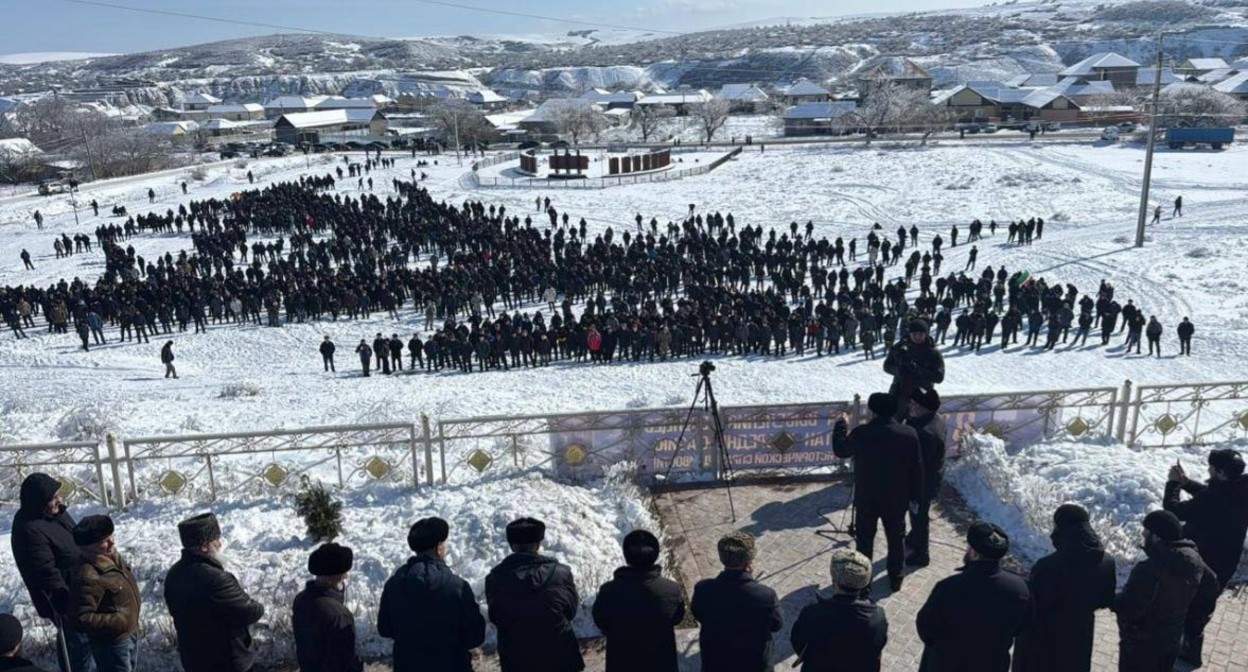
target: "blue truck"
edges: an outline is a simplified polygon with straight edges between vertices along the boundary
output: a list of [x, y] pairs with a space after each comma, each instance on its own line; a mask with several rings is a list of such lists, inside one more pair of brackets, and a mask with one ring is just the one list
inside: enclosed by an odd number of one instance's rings
[[1234, 129], [1229, 127], [1176, 127], [1166, 129], [1165, 141], [1171, 149], [1182, 149], [1189, 145], [1208, 145], [1215, 150], [1220, 150], [1225, 145], [1231, 144], [1234, 139]]

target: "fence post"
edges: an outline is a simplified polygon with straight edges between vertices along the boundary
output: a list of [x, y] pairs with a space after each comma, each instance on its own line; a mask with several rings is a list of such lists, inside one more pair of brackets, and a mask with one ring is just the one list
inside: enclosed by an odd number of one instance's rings
[[[1138, 419], [1139, 408], [1139, 404], [1133, 404], [1131, 400], [1132, 382], [1128, 379], [1124, 381], [1121, 391], [1121, 412], [1117, 419], [1118, 423], [1116, 430], [1116, 436], [1120, 442], [1129, 443], [1126, 439], [1126, 426], [1128, 411], [1134, 407], [1134, 414]], [[1134, 433], [1135, 422], [1133, 420], [1132, 427]]]
[[126, 503], [125, 492], [123, 488], [120, 470], [116, 448], [116, 437], [114, 433], [110, 432], [106, 434], [106, 444], [108, 451], [108, 459], [110, 464], [113, 483], [115, 501], [112, 503], [115, 509], [119, 510], [125, 507]]
[[[422, 423], [422, 437], [424, 445], [425, 460], [426, 466], [426, 480], [429, 487], [434, 485], [432, 449], [432, 437], [430, 421], [428, 415], [422, 413], [421, 417]], [[419, 479], [417, 476], [417, 485], [419, 485]]]
[[111, 499], [108, 487], [105, 480], [103, 463], [105, 459], [101, 457], [99, 443], [97, 442], [94, 447], [93, 454], [93, 460], [96, 471], [96, 476], [99, 487], [100, 498], [105, 507], [109, 508]]
[[444, 427], [441, 421], [439, 421], [439, 447], [441, 474], [441, 483], [445, 485], [447, 481], [446, 462], [446, 451], [445, 444]]
[[849, 429], [852, 429], [860, 423], [861, 411], [861, 398], [859, 394], [855, 392], [853, 399], [851, 415], [851, 423]]

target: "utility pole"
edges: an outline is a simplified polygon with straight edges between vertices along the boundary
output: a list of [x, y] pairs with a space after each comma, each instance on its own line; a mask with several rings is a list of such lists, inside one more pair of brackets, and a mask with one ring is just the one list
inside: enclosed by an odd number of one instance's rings
[[452, 111], [453, 117], [454, 129], [456, 150], [458, 166], [462, 166], [462, 160], [461, 147], [459, 133], [458, 114], [458, 110]]
[[1139, 208], [1135, 244], [1136, 249], [1144, 245], [1145, 229], [1148, 213], [1152, 166], [1156, 140], [1161, 80], [1161, 73], [1163, 61], [1163, 39], [1165, 32], [1157, 35], [1157, 52], [1153, 88], [1151, 117], [1149, 123], [1149, 129], [1140, 204]]

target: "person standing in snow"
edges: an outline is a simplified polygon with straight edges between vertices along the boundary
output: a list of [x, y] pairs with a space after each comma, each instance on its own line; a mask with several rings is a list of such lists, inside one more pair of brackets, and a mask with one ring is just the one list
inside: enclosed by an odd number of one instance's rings
[[1173, 512], [1153, 511], [1143, 519], [1143, 539], [1146, 558], [1134, 566], [1121, 592], [1116, 596], [1114, 608], [1119, 626], [1119, 668], [1122, 672], [1164, 670], [1171, 670], [1179, 654], [1185, 623], [1190, 606], [1213, 605], [1219, 589], [1217, 576], [1201, 559], [1194, 542], [1183, 537], [1182, 523]]
[[31, 255], [26, 249], [22, 249], [19, 255], [24, 265], [24, 270], [36, 270], [31, 260]]
[[175, 379], [179, 378], [173, 363], [175, 358], [173, 351], [172, 352], [173, 341], [167, 341], [160, 351], [160, 358], [165, 367], [165, 379], [172, 377]]
[[245, 592], [233, 575], [226, 571], [220, 551], [222, 544], [220, 525], [212, 513], [204, 513], [180, 522], [178, 532], [183, 547], [181, 557], [171, 568], [165, 577], [164, 597], [177, 634], [177, 647], [184, 672], [250, 672], [255, 664], [249, 628], [264, 616], [264, 607]]
[[903, 414], [897, 420], [904, 420], [909, 408], [911, 396], [916, 388], [921, 387], [934, 390], [935, 386], [943, 382], [945, 373], [943, 357], [928, 334], [928, 323], [921, 319], [915, 319], [908, 324], [907, 338], [896, 343], [889, 351], [884, 363], [884, 372], [893, 375], [893, 381], [889, 392], [897, 398], [898, 412]]
[[323, 340], [319, 347], [320, 354], [322, 354], [324, 370], [328, 372], [336, 372], [334, 364], [334, 355], [336, 348], [329, 335], [325, 335]]
[[1182, 210], [1183, 200], [1181, 195], [1175, 198], [1173, 208], [1172, 217], [1182, 217]]
[[353, 552], [351, 548], [328, 541], [310, 553], [307, 570], [316, 578], [307, 582], [304, 589], [294, 597], [292, 609], [292, 626], [297, 661], [301, 672], [362, 672], [364, 664], [356, 652], [355, 623], [353, 613], [344, 605], [344, 591], [348, 574], [353, 566]]
[[76, 523], [60, 497], [60, 482], [45, 473], [35, 472], [26, 477], [20, 486], [20, 506], [12, 522], [11, 542], [14, 561], [34, 607], [40, 617], [51, 620], [56, 629], [58, 662], [61, 672], [91, 672], [93, 665], [89, 641], [85, 635], [72, 627], [68, 613], [70, 598], [69, 584], [71, 572], [79, 556], [79, 550], [72, 533]]
[[1151, 316], [1145, 330], [1145, 335], [1148, 341], [1149, 351], [1149, 356], [1155, 353], [1157, 357], [1161, 357], [1160, 348], [1160, 341], [1163, 331], [1163, 327], [1155, 316]]
[[154, 203], [156, 193], [155, 195], [154, 189], [149, 188], [147, 193], [149, 200], [149, 204]]
[[1091, 527], [1088, 511], [1076, 504], [1063, 504], [1053, 514], [1054, 529], [1050, 536], [1055, 552], [1037, 560], [1027, 581], [1036, 610], [1035, 625], [1016, 642], [1013, 672], [1090, 672], [1095, 624], [1095, 611], [1113, 606], [1116, 586], [1116, 569], [1113, 557], [1106, 553], [1099, 538]]
[[485, 586], [489, 619], [498, 630], [498, 653], [501, 667], [508, 672], [578, 672], [585, 667], [571, 621], [576, 616], [580, 602], [570, 568], [550, 557], [538, 555], [546, 526], [541, 521], [525, 517], [507, 524], [506, 537], [512, 552], [486, 576]]
[[113, 536], [115, 524], [107, 515], [91, 515], [79, 521], [73, 530], [74, 539], [81, 552], [73, 571], [70, 586], [70, 616], [75, 628], [88, 637], [97, 669], [101, 672], [134, 672], [137, 665], [137, 650], [141, 605], [141, 596], [132, 570], [117, 551]]
[[1194, 333], [1194, 325], [1190, 322], [1188, 317], [1185, 316], [1177, 328], [1177, 332], [1180, 343], [1180, 355], [1191, 356], [1191, 340]]
[[[1209, 480], [1203, 484], [1187, 477], [1181, 465], [1175, 464], [1170, 471], [1163, 500], [1164, 509], [1173, 513], [1184, 523], [1184, 537], [1195, 543], [1201, 557], [1218, 578], [1219, 595], [1226, 587], [1238, 568], [1248, 530], [1248, 477], [1243, 456], [1232, 448], [1211, 450], [1208, 458]], [[1211, 601], [1206, 611], [1195, 604], [1189, 612], [1184, 626], [1184, 645], [1179, 658], [1197, 666], [1201, 664], [1204, 629], [1210, 619], [1214, 605]], [[1192, 497], [1183, 501], [1180, 492], [1186, 492]]]
[[368, 345], [365, 339], [362, 338], [355, 351], [359, 357], [364, 377], [370, 377], [370, 367], [373, 356], [372, 348]]
[[606, 672], [626, 672], [632, 670], [644, 670], [656, 672], [674, 672], [678, 671], [677, 650], [673, 628], [683, 620], [685, 608], [681, 587], [675, 582], [662, 576], [658, 560], [661, 548], [657, 537], [646, 530], [634, 530], [624, 537], [622, 546], [626, 565], [617, 569], [612, 580], [601, 586], [593, 607], [594, 622], [607, 638]]
[[979, 520], [968, 529], [964, 565], [958, 573], [937, 583], [916, 617], [917, 632], [924, 645], [919, 672], [941, 672], [948, 670], [984, 672], [1007, 672], [1010, 666], [1010, 649], [1016, 638], [1026, 632], [1033, 622], [1034, 612], [1031, 595], [1023, 579], [1001, 568], [1000, 561], [1009, 551], [1009, 538], [1001, 527]]

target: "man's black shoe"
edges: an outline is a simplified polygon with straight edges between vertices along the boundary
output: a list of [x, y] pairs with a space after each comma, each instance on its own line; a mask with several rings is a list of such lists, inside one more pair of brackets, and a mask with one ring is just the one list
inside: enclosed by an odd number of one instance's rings
[[890, 590], [894, 593], [900, 592], [902, 585], [903, 581], [903, 577], [890, 577], [889, 580], [890, 586]]
[[905, 560], [905, 565], [913, 567], [927, 567], [930, 563], [930, 558], [926, 555], [921, 555], [917, 553], [914, 553], [907, 556]]

